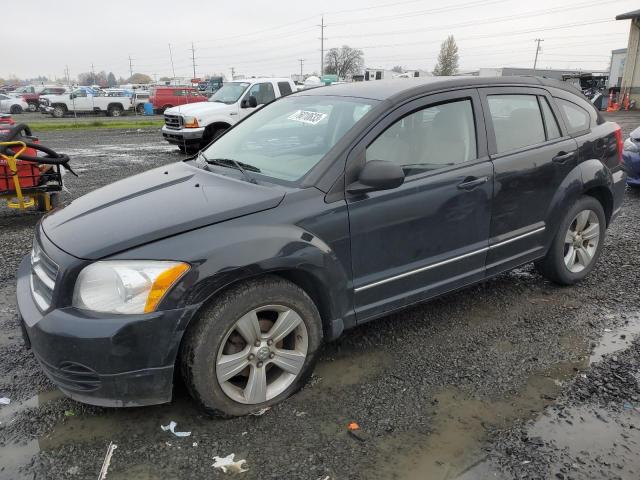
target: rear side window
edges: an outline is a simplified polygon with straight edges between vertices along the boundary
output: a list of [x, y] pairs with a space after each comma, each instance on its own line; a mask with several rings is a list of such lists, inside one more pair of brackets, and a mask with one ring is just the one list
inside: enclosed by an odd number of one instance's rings
[[548, 100], [544, 97], [539, 97], [543, 115], [546, 130], [547, 134], [547, 140], [552, 140], [561, 137], [560, 131], [558, 126], [557, 121], [549, 105]]
[[287, 82], [279, 82], [277, 83], [281, 96], [285, 96], [290, 94], [291, 92], [292, 94], [292, 90], [289, 83]]
[[272, 84], [270, 83], [262, 83], [254, 84], [249, 91], [248, 96], [252, 96], [256, 97], [257, 103], [258, 105], [262, 105], [270, 102], [275, 100], [275, 92]]
[[578, 105], [564, 99], [556, 98], [556, 102], [564, 114], [567, 121], [567, 128], [569, 133], [573, 134], [590, 129], [590, 113]]
[[496, 139], [497, 153], [501, 153], [545, 142], [545, 134], [541, 112], [536, 95], [506, 95], [491, 95], [487, 97]]

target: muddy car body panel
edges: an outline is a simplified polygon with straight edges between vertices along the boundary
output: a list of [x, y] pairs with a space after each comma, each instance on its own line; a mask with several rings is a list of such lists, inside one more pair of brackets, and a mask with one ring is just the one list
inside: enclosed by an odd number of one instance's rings
[[[236, 128], [288, 103], [350, 99], [369, 108], [298, 181], [283, 181], [229, 167], [206, 172], [196, 159], [153, 170], [100, 189], [47, 216], [37, 228], [33, 258], [25, 258], [18, 273], [18, 306], [33, 349], [50, 378], [74, 399], [103, 405], [137, 405], [166, 402], [171, 398], [173, 371], [184, 333], [196, 315], [230, 287], [271, 273], [300, 287], [314, 301], [321, 318], [325, 341], [335, 338], [345, 329], [481, 280], [547, 255], [567, 210], [584, 194], [599, 199], [610, 222], [620, 208], [625, 177], [619, 162], [615, 125], [601, 120], [570, 88], [549, 80], [516, 77], [490, 79], [456, 77], [340, 85], [299, 92], [272, 103], [239, 123], [220, 139], [228, 142]], [[154, 311], [142, 314], [99, 314], [74, 307], [74, 286], [82, 269], [99, 261], [183, 261], [190, 269], [167, 291]], [[395, 137], [384, 137], [395, 125], [407, 126], [417, 118], [436, 130], [443, 158], [466, 158], [463, 162], [439, 163], [436, 169], [419, 170], [423, 164], [403, 163], [403, 182], [389, 189], [368, 188], [360, 176], [377, 139], [386, 138], [400, 149]], [[540, 144], [504, 148], [504, 119], [523, 114], [499, 102], [512, 95], [515, 103], [531, 102], [547, 116]], [[558, 99], [567, 100], [586, 113], [587, 129], [572, 132], [567, 124], [580, 116], [563, 110]], [[316, 112], [295, 112], [292, 119], [313, 124], [326, 118]], [[397, 148], [375, 150], [379, 157]]]

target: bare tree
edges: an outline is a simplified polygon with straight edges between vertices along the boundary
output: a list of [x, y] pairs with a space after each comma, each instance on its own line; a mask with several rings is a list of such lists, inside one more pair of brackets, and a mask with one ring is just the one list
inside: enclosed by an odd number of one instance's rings
[[458, 47], [452, 34], [441, 44], [441, 47], [437, 62], [433, 72], [434, 76], [442, 76], [455, 75], [458, 70]]
[[149, 76], [145, 74], [139, 73], [134, 73], [127, 81], [128, 83], [139, 84], [148, 84], [152, 83], [152, 78]]
[[396, 65], [390, 70], [393, 72], [402, 74], [403, 72], [404, 74], [404, 69], [402, 66], [398, 65]]
[[334, 74], [343, 79], [350, 75], [358, 74], [362, 71], [364, 64], [364, 58], [362, 50], [357, 49], [346, 46], [339, 48], [333, 48], [329, 50], [325, 56], [325, 73]]

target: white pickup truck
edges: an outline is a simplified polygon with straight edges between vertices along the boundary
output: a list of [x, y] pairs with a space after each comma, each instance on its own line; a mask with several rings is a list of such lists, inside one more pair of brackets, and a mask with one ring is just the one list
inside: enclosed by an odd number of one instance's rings
[[210, 97], [208, 101], [184, 105], [167, 109], [164, 113], [165, 125], [162, 129], [163, 136], [169, 143], [177, 145], [184, 152], [193, 152], [204, 147], [226, 130], [255, 110], [279, 97], [284, 96], [296, 91], [296, 85], [288, 78], [252, 78], [250, 79], [227, 82]]
[[40, 111], [46, 114], [50, 114], [54, 117], [59, 118], [71, 113], [87, 113], [92, 112], [99, 113], [104, 112], [108, 116], [119, 116], [131, 107], [131, 99], [127, 96], [107, 96], [99, 92], [94, 92], [87, 89], [76, 89], [69, 93], [58, 95], [47, 95], [40, 98]]

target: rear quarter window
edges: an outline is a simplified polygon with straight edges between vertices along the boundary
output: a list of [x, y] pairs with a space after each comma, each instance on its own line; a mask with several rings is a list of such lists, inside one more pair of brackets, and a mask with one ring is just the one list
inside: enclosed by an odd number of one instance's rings
[[565, 118], [567, 129], [570, 134], [574, 134], [588, 130], [591, 125], [591, 115], [587, 110], [574, 103], [564, 99], [556, 98], [555, 100], [563, 114]]
[[279, 82], [277, 83], [281, 96], [285, 96], [291, 94], [292, 92], [291, 85], [287, 82]]

